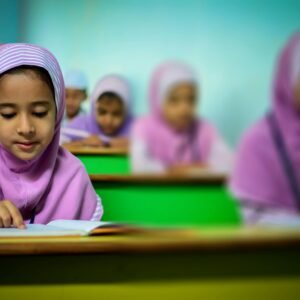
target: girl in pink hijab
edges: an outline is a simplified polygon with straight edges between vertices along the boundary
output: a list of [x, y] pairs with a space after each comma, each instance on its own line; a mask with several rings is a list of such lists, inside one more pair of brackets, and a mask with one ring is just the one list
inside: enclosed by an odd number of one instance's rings
[[226, 172], [230, 169], [232, 158], [231, 152], [222, 138], [214, 126], [202, 118], [196, 118], [196, 108], [199, 95], [199, 91], [197, 87], [197, 80], [193, 70], [187, 65], [177, 62], [168, 62], [163, 64], [154, 72], [150, 85], [150, 91], [149, 96], [151, 112], [149, 116], [140, 118], [134, 125], [132, 132], [131, 157], [132, 161], [132, 168], [134, 172], [189, 172], [200, 171], [199, 167], [206, 167], [213, 170]]
[[131, 110], [131, 93], [129, 85], [126, 79], [118, 75], [107, 75], [98, 81], [91, 96], [91, 110], [89, 115], [80, 116], [76, 118], [71, 122], [62, 131], [61, 142], [64, 146], [75, 147], [81, 146], [102, 147], [115, 147], [126, 148], [128, 145], [128, 138], [130, 127], [132, 121]]
[[27, 223], [41, 223], [45, 224], [54, 219], [66, 219], [99, 220], [102, 214], [102, 207], [83, 166], [78, 159], [59, 146], [60, 127], [64, 114], [64, 83], [60, 68], [54, 56], [45, 49], [27, 44], [7, 44], [0, 47], [0, 227], [7, 227], [14, 226], [20, 228], [25, 228]]
[[300, 207], [300, 32], [297, 32], [286, 44], [279, 57], [274, 79], [271, 112], [250, 129], [245, 135], [240, 145], [236, 163], [231, 181], [231, 189], [233, 193], [241, 202], [245, 223], [267, 224], [274, 223], [280, 224], [291, 223], [300, 225], [299, 211]]

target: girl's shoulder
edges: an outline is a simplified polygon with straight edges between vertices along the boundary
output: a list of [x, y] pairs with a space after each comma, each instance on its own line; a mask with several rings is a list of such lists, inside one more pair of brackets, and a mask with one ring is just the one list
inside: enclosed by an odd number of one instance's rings
[[250, 127], [246, 130], [241, 139], [240, 143], [240, 147], [246, 146], [247, 147], [258, 147], [262, 146], [263, 147], [265, 143], [270, 141], [271, 139], [270, 129], [268, 123], [267, 118], [263, 118], [255, 123]]
[[59, 171], [64, 171], [68, 173], [73, 175], [79, 172], [82, 172], [87, 173], [83, 164], [77, 157], [61, 146], [60, 146], [58, 150], [57, 159], [57, 167]]

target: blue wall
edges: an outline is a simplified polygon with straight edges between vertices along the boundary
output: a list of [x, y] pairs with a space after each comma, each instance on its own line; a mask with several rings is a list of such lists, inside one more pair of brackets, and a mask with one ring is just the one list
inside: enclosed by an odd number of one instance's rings
[[6, 43], [15, 42], [19, 40], [20, 34], [19, 26], [20, 16], [20, 1], [16, 0], [0, 0], [0, 43]]
[[65, 0], [27, 0], [22, 13], [23, 20], [22, 39], [28, 42], [40, 44], [50, 49], [58, 58], [63, 68], [82, 67], [90, 77], [91, 88], [99, 76], [112, 72], [119, 72], [127, 75], [133, 84], [136, 98], [135, 112], [139, 114], [147, 112], [147, 86], [149, 77], [154, 67], [163, 60], [170, 58], [182, 59], [193, 65], [198, 73], [202, 88], [202, 96], [200, 108], [201, 113], [213, 120], [233, 145], [238, 139], [244, 129], [265, 112], [269, 104], [269, 93], [274, 61], [281, 46], [292, 32], [300, 27], [300, 1], [246, 0], [194, 0], [104, 0], [100, 1], [92, 0], [87, 1]]

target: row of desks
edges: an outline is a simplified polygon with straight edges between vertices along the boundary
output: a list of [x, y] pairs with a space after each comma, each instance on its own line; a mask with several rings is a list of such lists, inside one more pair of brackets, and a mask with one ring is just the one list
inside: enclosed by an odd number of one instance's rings
[[203, 174], [198, 176], [190, 177], [159, 175], [161, 176], [137, 175], [130, 174], [130, 165], [127, 151], [123, 149], [112, 149], [104, 148], [98, 149], [84, 148], [68, 149], [81, 160], [86, 167], [96, 191], [102, 199], [105, 209], [104, 220], [123, 222], [127, 222], [145, 225], [155, 225], [159, 226], [172, 224], [183, 225], [231, 225], [238, 224], [240, 219], [239, 216], [237, 203], [229, 194], [225, 185], [226, 179], [224, 175]]
[[82, 149], [76, 153], [86, 166], [97, 193], [101, 196], [105, 209], [104, 220], [129, 222], [141, 225], [153, 225], [157, 228], [177, 225], [179, 229], [148, 229], [136, 234], [116, 236], [75, 237], [53, 238], [12, 238], [0, 239], [0, 299], [179, 299], [298, 299], [300, 291], [300, 231], [291, 229], [249, 228], [241, 227], [237, 203], [227, 192], [225, 176], [206, 174], [197, 177], [143, 176], [130, 175], [127, 154], [119, 151], [101, 150], [97, 153], [88, 149]]
[[300, 231], [288, 230], [232, 228], [221, 229], [161, 230], [149, 230], [141, 234], [125, 236], [110, 236], [70, 238], [0, 239], [0, 264], [1, 268], [0, 285], [0, 299], [6, 299], [71, 299], [143, 299], [163, 298], [172, 299], [298, 299], [300, 290]]

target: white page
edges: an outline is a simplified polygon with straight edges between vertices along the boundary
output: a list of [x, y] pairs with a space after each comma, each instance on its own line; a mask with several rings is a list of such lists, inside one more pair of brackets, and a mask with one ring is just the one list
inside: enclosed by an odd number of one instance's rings
[[66, 229], [53, 226], [38, 224], [26, 224], [27, 229], [7, 228], [0, 228], [0, 237], [25, 237], [36, 236], [34, 237], [41, 236], [68, 236], [73, 235], [71, 236], [86, 235], [85, 231], [79, 230]]
[[55, 220], [48, 223], [47, 226], [53, 226], [61, 228], [70, 230], [83, 231], [87, 233], [87, 234], [91, 232], [93, 230], [97, 228], [102, 227], [112, 226], [114, 224], [110, 222], [108, 222], [90, 221], [76, 220]]

